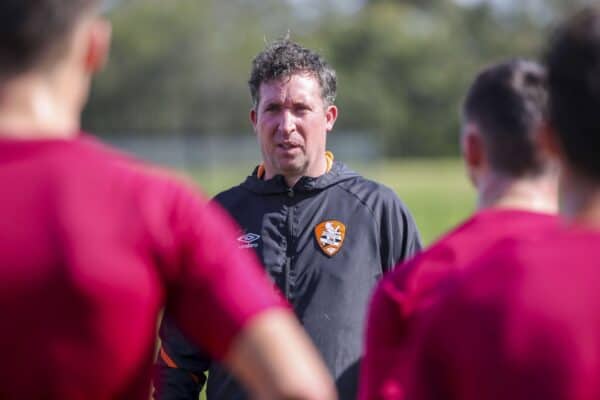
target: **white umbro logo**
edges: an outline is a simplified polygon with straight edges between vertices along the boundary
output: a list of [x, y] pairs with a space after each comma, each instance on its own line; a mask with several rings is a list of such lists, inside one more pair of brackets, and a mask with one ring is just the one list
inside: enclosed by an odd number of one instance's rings
[[253, 233], [246, 233], [236, 239], [243, 244], [240, 245], [240, 248], [253, 248], [258, 247], [258, 243], [254, 243], [259, 239], [260, 239], [260, 235]]

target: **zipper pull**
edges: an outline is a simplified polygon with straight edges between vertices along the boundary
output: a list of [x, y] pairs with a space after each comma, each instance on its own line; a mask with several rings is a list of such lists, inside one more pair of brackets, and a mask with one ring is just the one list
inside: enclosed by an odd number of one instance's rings
[[288, 188], [287, 191], [288, 197], [293, 198], [295, 194], [293, 188]]

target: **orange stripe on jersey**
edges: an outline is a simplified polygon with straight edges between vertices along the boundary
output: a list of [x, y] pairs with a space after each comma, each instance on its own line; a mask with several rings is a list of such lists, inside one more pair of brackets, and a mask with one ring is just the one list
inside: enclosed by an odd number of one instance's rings
[[[160, 357], [167, 366], [171, 368], [175, 368], [177, 369], [179, 368], [172, 358], [168, 355], [162, 346], [161, 345], [160, 353]], [[195, 374], [190, 372], [189, 374], [194, 381], [195, 383], [199, 383], [200, 381], [199, 377]]]
[[163, 347], [161, 347], [160, 352], [160, 357], [162, 360], [168, 367], [173, 368], [178, 368], [178, 367], [174, 361], [172, 359], [166, 352]]

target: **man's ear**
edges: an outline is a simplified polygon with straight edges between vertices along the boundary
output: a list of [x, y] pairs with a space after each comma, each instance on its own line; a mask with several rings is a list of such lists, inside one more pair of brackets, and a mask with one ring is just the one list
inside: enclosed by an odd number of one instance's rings
[[461, 135], [461, 151], [466, 164], [471, 169], [479, 169], [485, 161], [485, 155], [483, 138], [476, 124], [471, 123], [467, 123]]
[[257, 118], [256, 108], [252, 108], [250, 111], [249, 115], [250, 121], [254, 129], [255, 130], [256, 130]]
[[338, 108], [334, 105], [328, 105], [325, 111], [326, 117], [326, 124], [327, 132], [331, 131], [333, 128], [338, 116]]
[[92, 74], [102, 69], [108, 60], [112, 31], [111, 23], [103, 19], [97, 18], [90, 23], [88, 33], [87, 48], [85, 54], [85, 69], [91, 74]]
[[558, 134], [554, 127], [548, 123], [543, 123], [539, 130], [537, 138], [538, 144], [542, 150], [552, 158], [562, 161], [564, 160], [564, 155]]

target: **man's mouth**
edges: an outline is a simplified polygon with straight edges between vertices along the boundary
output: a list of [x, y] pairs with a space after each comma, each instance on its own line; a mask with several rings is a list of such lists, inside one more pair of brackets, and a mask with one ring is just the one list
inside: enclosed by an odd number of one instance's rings
[[276, 146], [279, 148], [285, 150], [289, 150], [297, 148], [301, 147], [300, 146], [300, 145], [292, 143], [281, 143]]

